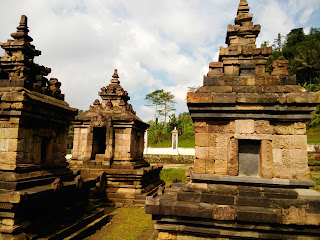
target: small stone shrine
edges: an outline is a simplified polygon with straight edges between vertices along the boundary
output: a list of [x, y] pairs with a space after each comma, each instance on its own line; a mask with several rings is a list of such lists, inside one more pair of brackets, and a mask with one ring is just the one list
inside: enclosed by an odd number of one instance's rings
[[84, 182], [78, 177], [74, 183], [75, 176], [67, 167], [65, 157], [67, 145], [67, 136], [70, 123], [77, 113], [77, 109], [71, 108], [65, 101], [60, 89], [61, 84], [55, 77], [49, 80], [45, 77], [50, 73], [51, 69], [34, 63], [34, 58], [42, 53], [31, 44], [33, 39], [28, 35], [27, 17], [23, 15], [16, 32], [11, 34], [14, 39], [0, 45], [6, 52], [0, 59], [0, 173], [0, 239], [34, 239], [58, 228], [67, 221], [74, 221], [74, 217], [81, 215], [88, 198], [85, 188], [90, 189], [90, 182]]
[[320, 102], [320, 93], [308, 93], [304, 88], [297, 86], [295, 76], [289, 76], [287, 69], [288, 61], [278, 60], [272, 63], [273, 70], [271, 74], [264, 72], [267, 60], [272, 51], [271, 47], [257, 48], [255, 43], [260, 30], [260, 25], [253, 25], [252, 18], [247, 1], [241, 0], [234, 25], [229, 25], [226, 38], [227, 48], [220, 47], [219, 62], [209, 63], [209, 72], [204, 78], [204, 84], [194, 93], [189, 92], [187, 98], [188, 107], [195, 126], [195, 154], [194, 171], [191, 175], [191, 180], [185, 184], [173, 184], [162, 193], [146, 199], [146, 212], [151, 214], [157, 222], [155, 226], [159, 231], [158, 239], [207, 239], [220, 238], [259, 239], [320, 239], [320, 193], [308, 188], [314, 186], [314, 182], [309, 180], [310, 174], [308, 166], [307, 149], [306, 122], [312, 118], [311, 113]]
[[85, 178], [95, 178], [102, 172], [106, 173], [107, 181], [108, 184], [106, 194], [107, 199], [118, 206], [129, 205], [144, 205], [146, 197], [156, 192], [160, 185], [164, 185], [163, 181], [158, 178], [162, 167], [152, 166], [143, 159], [144, 139], [144, 134], [149, 125], [145, 123], [137, 117], [135, 112], [132, 107], [128, 102], [130, 98], [127, 92], [121, 87], [117, 70], [115, 70], [111, 82], [107, 87], [103, 87], [99, 93], [103, 101], [95, 100], [89, 110], [76, 117], [74, 124], [74, 136], [72, 156], [70, 163], [71, 167], [75, 171], [81, 170], [81, 176]]

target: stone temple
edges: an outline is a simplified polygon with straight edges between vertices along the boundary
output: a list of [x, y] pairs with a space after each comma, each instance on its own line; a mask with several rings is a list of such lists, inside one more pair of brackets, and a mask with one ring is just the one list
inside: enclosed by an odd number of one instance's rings
[[310, 180], [310, 172], [308, 166], [307, 149], [306, 122], [312, 118], [311, 113], [320, 102], [320, 93], [308, 93], [303, 87], [297, 86], [295, 76], [290, 76], [287, 70], [288, 60], [278, 60], [272, 63], [273, 73], [264, 72], [268, 57], [272, 51], [271, 47], [257, 48], [255, 43], [260, 30], [260, 25], [254, 25], [252, 21], [253, 15], [249, 13], [249, 7], [246, 0], [241, 0], [235, 20], [235, 25], [229, 25], [226, 38], [227, 48], [220, 47], [219, 61], [210, 63], [208, 75], [204, 77], [203, 85], [194, 93], [189, 92], [187, 98], [188, 108], [195, 125], [195, 142], [196, 148], [194, 170], [188, 183], [184, 184], [174, 184], [166, 188], [163, 194], [146, 198], [146, 210], [157, 222], [155, 226], [159, 231], [159, 239], [201, 239], [224, 238], [257, 239], [320, 239], [320, 192], [308, 189], [315, 184]]
[[0, 239], [21, 240], [47, 236], [45, 234], [53, 232], [63, 224], [73, 221], [84, 213], [87, 206], [89, 189], [95, 186], [95, 181], [83, 181], [80, 176], [76, 177], [67, 166], [65, 157], [67, 146], [67, 137], [69, 126], [78, 110], [70, 107], [65, 101], [60, 89], [61, 84], [55, 77], [49, 80], [45, 77], [50, 73], [51, 69], [34, 63], [34, 58], [42, 53], [31, 44], [33, 39], [28, 35], [27, 17], [23, 15], [16, 32], [11, 34], [14, 39], [0, 45], [6, 52], [0, 59], [0, 187]]
[[74, 125], [74, 138], [72, 156], [70, 164], [74, 172], [80, 171], [82, 178], [95, 178], [100, 174], [105, 173], [107, 178], [107, 183], [106, 198], [117, 206], [131, 205], [144, 206], [146, 197], [157, 192], [159, 186], [165, 185], [163, 181], [159, 179], [159, 174], [162, 168], [161, 166], [152, 166], [143, 159], [144, 139], [144, 132], [149, 126], [136, 116], [136, 114], [132, 107], [128, 102], [130, 98], [127, 92], [121, 87], [117, 70], [115, 70], [111, 82], [108, 86], [102, 88], [99, 94], [102, 99], [101, 104], [98, 99], [94, 101], [93, 106], [87, 111], [75, 118]]

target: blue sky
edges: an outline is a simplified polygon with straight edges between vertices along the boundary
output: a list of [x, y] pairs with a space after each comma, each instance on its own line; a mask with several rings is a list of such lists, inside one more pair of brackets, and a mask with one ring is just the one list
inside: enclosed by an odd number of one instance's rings
[[[153, 91], [159, 89], [170, 91], [176, 96], [176, 114], [187, 111], [186, 100], [187, 88], [191, 86], [201, 86], [203, 77], [208, 71], [208, 62], [217, 61], [219, 46], [225, 46], [225, 37], [228, 24], [233, 24], [240, 0], [90, 0], [1, 0], [0, 17], [0, 42], [5, 42], [15, 30], [20, 20], [20, 15], [24, 14], [28, 16], [30, 34], [33, 38], [35, 47], [42, 51], [42, 56], [35, 58], [36, 63], [52, 68], [52, 72], [48, 77], [57, 77], [62, 83], [62, 91], [66, 96], [66, 101], [73, 107], [85, 110], [97, 99], [100, 88], [109, 84], [114, 69], [117, 67], [122, 87], [128, 91], [131, 98], [130, 102], [139, 117], [146, 121], [151, 120], [154, 114], [154, 108], [145, 106], [144, 96]], [[279, 32], [285, 36], [291, 29], [301, 27], [305, 29], [312, 27], [320, 27], [320, 0], [248, 0], [250, 11], [254, 16], [253, 23], [262, 25], [262, 29], [257, 42], [258, 47], [264, 41], [272, 42]], [[0, 56], [4, 52], [0, 50]]]

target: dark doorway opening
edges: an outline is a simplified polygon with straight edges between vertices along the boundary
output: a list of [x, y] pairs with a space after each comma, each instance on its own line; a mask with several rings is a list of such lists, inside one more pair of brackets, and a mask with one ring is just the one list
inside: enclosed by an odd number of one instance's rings
[[239, 140], [238, 144], [239, 162], [239, 175], [246, 176], [259, 176], [260, 158], [260, 149], [261, 141], [255, 140]]
[[94, 127], [93, 130], [93, 139], [92, 152], [91, 159], [95, 159], [95, 155], [98, 154], [105, 154], [106, 146], [106, 127]]
[[53, 160], [53, 147], [54, 139], [49, 137], [41, 137], [41, 163], [51, 163]]

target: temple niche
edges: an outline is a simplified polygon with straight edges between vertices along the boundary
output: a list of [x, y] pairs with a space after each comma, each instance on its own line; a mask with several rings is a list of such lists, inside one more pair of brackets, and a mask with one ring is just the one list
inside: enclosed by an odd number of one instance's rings
[[308, 189], [315, 184], [310, 179], [310, 172], [308, 166], [307, 150], [306, 121], [312, 119], [312, 112], [320, 102], [320, 92], [311, 93], [296, 84], [296, 76], [290, 76], [287, 69], [288, 61], [278, 60], [272, 63], [272, 74], [265, 71], [267, 60], [272, 51], [271, 47], [257, 48], [256, 39], [261, 29], [260, 25], [254, 25], [252, 21], [253, 15], [249, 13], [249, 7], [246, 0], [241, 0], [235, 20], [235, 25], [228, 25], [226, 40], [227, 47], [220, 47], [219, 61], [210, 63], [208, 75], [204, 76], [203, 85], [195, 93], [189, 92], [187, 96], [187, 105], [195, 126], [195, 154], [194, 169], [191, 175], [191, 181], [185, 184], [174, 184], [161, 195], [146, 198], [146, 209], [157, 221], [156, 227], [159, 231], [159, 239], [197, 239], [227, 238], [254, 239], [318, 239], [320, 220], [320, 192]]
[[136, 113], [128, 102], [130, 98], [127, 92], [121, 87], [117, 70], [115, 70], [111, 82], [108, 86], [101, 88], [100, 96], [103, 101], [95, 100], [89, 110], [76, 117], [74, 124], [74, 137], [72, 155], [70, 166], [75, 172], [80, 170], [82, 178], [95, 178], [104, 171], [108, 180], [108, 186], [106, 192], [107, 199], [118, 206], [129, 205], [144, 205], [145, 197], [156, 192], [159, 186], [165, 183], [158, 178], [162, 167], [152, 166], [144, 160], [143, 156], [144, 144], [144, 132], [149, 126], [136, 116]]

